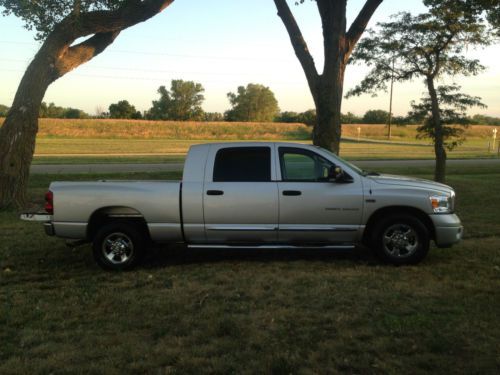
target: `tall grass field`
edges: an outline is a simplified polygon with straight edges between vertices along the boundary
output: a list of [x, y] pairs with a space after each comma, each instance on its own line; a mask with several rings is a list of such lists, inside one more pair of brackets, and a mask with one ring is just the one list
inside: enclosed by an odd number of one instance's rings
[[[101, 119], [75, 120], [67, 119], [40, 119], [40, 124], [35, 153], [35, 162], [41, 158], [57, 158], [74, 156], [99, 158], [132, 156], [147, 157], [170, 155], [184, 155], [192, 144], [219, 141], [237, 141], [241, 140], [311, 142], [311, 128], [303, 124], [296, 123], [192, 122], [129, 120]], [[417, 139], [417, 125], [393, 126], [391, 139], [387, 140], [387, 125], [349, 124], [342, 127], [341, 156], [352, 159], [383, 158], [434, 158], [433, 150], [430, 139]], [[492, 145], [492, 126], [472, 125], [465, 129], [466, 141], [448, 154], [450, 158], [493, 157], [498, 155]]]

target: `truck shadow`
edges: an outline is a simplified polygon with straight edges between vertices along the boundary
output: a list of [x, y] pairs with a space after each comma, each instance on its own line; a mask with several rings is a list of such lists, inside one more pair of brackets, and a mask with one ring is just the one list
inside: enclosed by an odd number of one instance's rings
[[208, 249], [191, 249], [184, 246], [166, 247], [154, 247], [149, 250], [147, 255], [142, 263], [141, 268], [149, 269], [158, 268], [169, 266], [195, 264], [217, 263], [222, 262], [282, 262], [305, 261], [317, 261], [330, 262], [349, 261], [354, 264], [375, 265], [381, 265], [380, 261], [373, 255], [371, 250], [366, 248], [361, 247], [351, 250], [311, 249], [228, 249], [224, 248], [216, 249], [212, 248]]

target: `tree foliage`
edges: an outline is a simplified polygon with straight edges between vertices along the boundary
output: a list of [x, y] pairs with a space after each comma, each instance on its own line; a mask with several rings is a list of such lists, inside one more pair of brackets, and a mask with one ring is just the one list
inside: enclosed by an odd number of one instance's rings
[[4, 105], [0, 104], [0, 117], [2, 117], [6, 116], [7, 113], [9, 109], [9, 107]]
[[384, 110], [377, 109], [379, 110], [370, 110], [366, 111], [362, 119], [362, 123], [371, 124], [386, 124], [389, 118], [389, 112], [388, 112]]
[[445, 179], [446, 149], [457, 143], [447, 142], [448, 138], [458, 135], [454, 130], [447, 128], [449, 118], [457, 118], [451, 110], [458, 110], [469, 104], [469, 106], [480, 105], [479, 98], [474, 98], [458, 93], [458, 86], [444, 86], [438, 87], [437, 83], [447, 78], [459, 75], [475, 75], [485, 69], [478, 60], [467, 58], [465, 53], [471, 46], [488, 45], [493, 40], [490, 30], [481, 17], [463, 7], [447, 7], [451, 4], [447, 0], [438, 3], [427, 13], [414, 16], [406, 11], [393, 16], [391, 22], [378, 23], [378, 29], [370, 32], [370, 36], [361, 41], [352, 55], [352, 60], [368, 65], [371, 69], [367, 75], [348, 95], [357, 95], [368, 92], [374, 94], [378, 91], [387, 89], [387, 84], [392, 79], [401, 82], [423, 77], [429, 98], [424, 98], [420, 105], [414, 104], [413, 112], [422, 114], [430, 109], [430, 117], [425, 117], [424, 125], [420, 129], [423, 136], [428, 135], [433, 139], [436, 156], [435, 180], [441, 181]]
[[55, 27], [59, 23], [71, 14], [87, 13], [91, 11], [104, 10], [116, 10], [126, 2], [126, 0], [40, 0], [34, 1], [20, 0], [0, 0], [0, 6], [3, 7], [3, 14], [8, 15], [12, 14], [23, 20], [27, 29], [37, 31], [36, 38], [42, 40], [46, 38]]
[[131, 105], [127, 100], [122, 100], [112, 104], [109, 107], [109, 117], [119, 119], [139, 119], [143, 117], [140, 112], [136, 110], [135, 106]]
[[246, 87], [242, 86], [239, 86], [236, 93], [231, 92], [227, 94], [229, 100], [232, 107], [230, 110], [225, 113], [226, 120], [231, 121], [268, 122], [273, 121], [278, 116], [279, 112], [278, 102], [270, 88], [259, 84], [250, 83]]
[[39, 116], [41, 118], [69, 118], [74, 119], [87, 118], [91, 117], [87, 113], [82, 110], [74, 108], [69, 107], [69, 108], [62, 107], [56, 105], [52, 102], [47, 105], [45, 102], [42, 102], [40, 107]]
[[188, 120], [199, 121], [203, 120], [204, 111], [201, 106], [204, 100], [203, 92], [204, 88], [200, 83], [196, 83], [192, 81], [172, 80], [170, 91], [163, 86], [159, 87], [158, 92], [160, 95], [160, 99], [153, 102], [152, 107], [149, 112], [149, 117], [153, 119], [167, 120], [188, 121]]
[[[442, 131], [443, 145], [449, 150], [453, 149], [465, 140], [464, 133], [464, 128], [468, 126], [471, 122], [471, 118], [467, 116], [467, 108], [476, 107], [484, 108], [486, 106], [481, 102], [479, 97], [474, 97], [460, 92], [460, 86], [454, 85], [442, 85], [437, 88], [437, 94], [439, 105], [439, 111], [441, 122], [443, 126]], [[436, 142], [436, 129], [433, 124], [432, 101], [429, 95], [425, 95], [419, 103], [411, 102], [412, 109], [407, 116], [421, 124], [417, 129], [418, 133], [418, 138], [429, 138]]]

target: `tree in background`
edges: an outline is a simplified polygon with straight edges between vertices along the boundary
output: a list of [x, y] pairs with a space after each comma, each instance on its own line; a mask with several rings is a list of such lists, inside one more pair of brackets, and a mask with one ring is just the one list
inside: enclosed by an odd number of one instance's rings
[[[480, 97], [473, 97], [466, 94], [460, 93], [460, 87], [456, 85], [442, 85], [437, 87], [436, 92], [439, 105], [439, 114], [442, 126], [442, 142], [444, 147], [449, 150], [453, 149], [465, 140], [464, 133], [464, 128], [470, 124], [471, 120], [466, 113], [467, 109], [471, 107], [486, 107], [480, 101]], [[412, 102], [412, 110], [408, 116], [423, 125], [417, 128], [418, 133], [417, 138], [431, 138], [436, 144], [436, 130], [433, 120], [433, 104], [430, 95], [425, 95], [419, 103]]]
[[275, 119], [276, 122], [293, 123], [302, 123], [309, 126], [313, 126], [315, 124], [316, 112], [313, 108], [304, 112], [299, 113], [291, 111], [287, 111], [283, 112], [277, 117]]
[[[383, 0], [367, 0], [351, 26], [346, 30], [346, 16], [347, 0], [316, 0], [323, 30], [324, 62], [323, 72], [320, 74], [317, 70], [313, 57], [310, 53], [306, 42], [286, 0], [274, 0], [278, 13], [286, 28], [296, 55], [304, 71], [315, 105], [317, 114], [313, 134], [313, 143], [330, 150], [338, 154], [340, 149], [341, 127], [341, 108], [343, 93], [343, 86], [345, 69], [353, 49], [363, 33], [371, 17]], [[305, 0], [300, 0], [301, 4]]]
[[239, 86], [236, 93], [231, 92], [227, 94], [229, 100], [232, 108], [225, 113], [226, 121], [264, 122], [272, 122], [279, 114], [279, 110], [278, 103], [273, 93], [269, 88], [259, 84], [253, 84], [251, 83], [246, 86]]
[[362, 123], [369, 124], [386, 124], [389, 118], [389, 112], [388, 112], [384, 110], [370, 110], [366, 111], [362, 119]]
[[363, 119], [360, 117], [350, 112], [346, 113], [348, 114], [341, 114], [341, 120], [342, 124], [359, 124], [363, 122]]
[[42, 102], [40, 106], [39, 115], [40, 118], [58, 118], [81, 119], [88, 118], [90, 117], [87, 113], [82, 110], [74, 108], [65, 108], [60, 106], [56, 106], [52, 101], [48, 106], [45, 102]]
[[9, 109], [9, 107], [0, 104], [0, 117], [5, 117]]
[[158, 92], [160, 95], [160, 99], [152, 102], [152, 107], [149, 112], [148, 116], [152, 119], [167, 120], [186, 121], [190, 120], [195, 121], [199, 121], [203, 120], [204, 112], [201, 106], [204, 100], [203, 92], [204, 88], [200, 83], [196, 83], [192, 81], [172, 80], [170, 91], [163, 86], [159, 87]]
[[126, 100], [122, 100], [112, 104], [109, 107], [109, 117], [117, 119], [141, 119], [142, 117], [141, 112], [137, 111], [135, 107]]
[[[351, 58], [355, 61], [362, 62], [373, 68], [359, 85], [349, 92], [348, 95], [357, 95], [367, 92], [373, 93], [387, 89], [386, 83], [393, 77], [395, 81], [401, 82], [418, 78], [423, 78], [429, 98], [422, 103], [431, 106], [431, 116], [421, 128], [423, 134], [432, 135], [436, 160], [434, 177], [436, 181], [445, 181], [447, 151], [446, 150], [445, 137], [449, 134], [441, 105], [453, 106], [453, 97], [445, 94], [455, 92], [457, 89], [441, 88], [437, 87], [437, 80], [458, 75], [475, 75], [484, 69], [478, 60], [469, 59], [464, 56], [464, 51], [474, 45], [486, 45], [492, 40], [482, 19], [464, 11], [461, 7], [453, 7], [444, 0], [431, 8], [430, 12], [414, 16], [409, 13], [401, 13], [393, 17], [392, 22], [378, 23], [378, 31], [373, 31], [359, 43]], [[457, 101], [455, 105], [464, 105], [464, 95], [455, 95]], [[470, 99], [469, 103], [473, 105], [479, 101]]]
[[224, 121], [224, 116], [222, 113], [216, 112], [204, 112], [203, 119], [204, 122], [220, 122]]
[[[29, 171], [33, 156], [36, 136], [38, 129], [38, 119], [41, 102], [49, 85], [62, 76], [101, 53], [113, 42], [122, 30], [153, 17], [171, 4], [173, 0], [76, 0], [68, 1], [44, 0], [32, 1], [0, 0], [0, 5], [4, 15], [13, 14], [23, 20], [26, 27], [37, 31], [37, 39], [44, 42], [26, 70], [15, 95], [12, 105], [0, 130], [0, 209], [10, 206], [23, 207], [26, 203], [26, 196]], [[85, 39], [74, 44], [80, 37]]]
[[81, 119], [90, 118], [90, 117], [87, 113], [82, 110], [70, 107], [70, 108], [65, 109], [64, 118], [71, 119]]

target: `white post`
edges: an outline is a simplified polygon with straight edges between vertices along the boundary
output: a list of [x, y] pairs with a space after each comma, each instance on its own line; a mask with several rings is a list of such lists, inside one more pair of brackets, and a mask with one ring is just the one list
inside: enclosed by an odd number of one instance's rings
[[360, 127], [357, 127], [357, 138], [358, 142], [360, 141], [360, 137], [361, 129]]
[[495, 150], [495, 146], [496, 138], [497, 130], [495, 127], [492, 131], [492, 150]]

